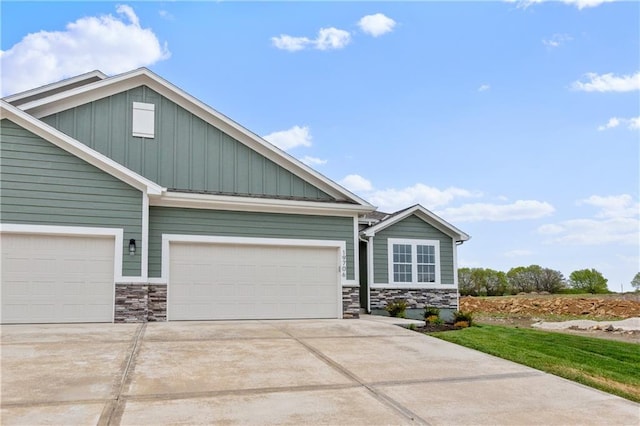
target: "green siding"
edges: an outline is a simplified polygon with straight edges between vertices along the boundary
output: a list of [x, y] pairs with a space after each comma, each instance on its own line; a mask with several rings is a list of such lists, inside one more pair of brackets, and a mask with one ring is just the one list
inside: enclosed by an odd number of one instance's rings
[[[132, 170], [164, 187], [175, 190], [244, 195], [249, 196], [264, 196], [326, 201], [334, 201], [332, 197], [234, 139], [146, 86], [142, 86], [121, 93], [42, 118], [45, 122], [82, 142]], [[133, 101], [155, 104], [156, 131], [154, 139], [133, 137], [131, 128], [132, 106]]]
[[346, 242], [347, 258], [347, 279], [354, 280], [354, 247], [353, 218], [347, 217], [319, 216], [227, 211], [157, 207], [151, 207], [149, 223], [149, 277], [161, 277], [161, 254], [162, 234], [174, 234], [278, 238], [333, 240], [342, 240]]
[[376, 234], [374, 237], [373, 257], [374, 267], [374, 283], [379, 284], [385, 284], [389, 282], [388, 271], [388, 238], [425, 239], [436, 240], [440, 240], [440, 262], [441, 284], [454, 284], [454, 276], [453, 255], [452, 238], [443, 233], [414, 215], [412, 215], [397, 223], [392, 225]]
[[72, 155], [6, 119], [1, 121], [0, 166], [0, 223], [119, 228], [124, 229], [123, 276], [140, 276], [141, 269], [140, 251], [134, 256], [128, 256], [128, 242], [130, 238], [141, 239], [142, 214], [142, 193], [99, 169]]

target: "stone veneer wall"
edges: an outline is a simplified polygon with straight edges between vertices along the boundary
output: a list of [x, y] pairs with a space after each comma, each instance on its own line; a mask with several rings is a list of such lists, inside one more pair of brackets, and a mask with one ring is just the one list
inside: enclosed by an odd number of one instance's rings
[[422, 309], [428, 306], [446, 309], [452, 309], [456, 310], [459, 308], [458, 301], [458, 291], [455, 289], [390, 289], [372, 288], [370, 291], [370, 305], [372, 310], [377, 309], [384, 309], [389, 302], [402, 299], [406, 301], [408, 305], [408, 309]]
[[[114, 323], [166, 321], [167, 305], [167, 288], [166, 284], [116, 284], [115, 309]], [[359, 300], [359, 287], [342, 287], [343, 318], [359, 318], [360, 307]]]
[[114, 322], [118, 323], [139, 322], [166, 321], [166, 314], [167, 286], [163, 284], [116, 284], [115, 293], [115, 309]]
[[348, 319], [355, 318], [359, 318], [360, 307], [359, 294], [359, 287], [342, 287], [342, 294], [343, 318]]

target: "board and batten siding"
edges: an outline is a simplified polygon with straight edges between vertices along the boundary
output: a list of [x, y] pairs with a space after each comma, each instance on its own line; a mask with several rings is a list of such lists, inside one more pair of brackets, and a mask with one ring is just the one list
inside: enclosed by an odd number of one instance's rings
[[388, 238], [440, 240], [440, 262], [441, 284], [454, 284], [454, 268], [452, 238], [422, 220], [414, 215], [412, 215], [395, 224], [377, 233], [374, 237], [373, 247], [374, 277], [374, 284], [389, 284], [388, 251]]
[[124, 236], [123, 276], [141, 276], [141, 255], [139, 250], [133, 257], [128, 254], [128, 243], [131, 238], [140, 241], [142, 233], [142, 192], [91, 165], [10, 121], [5, 118], [0, 124], [0, 223], [54, 225], [60, 226], [122, 228]]
[[347, 280], [354, 280], [354, 242], [353, 217], [321, 216], [210, 210], [160, 207], [151, 207], [149, 222], [149, 278], [157, 278], [161, 276], [162, 234], [226, 236], [265, 238], [334, 240], [342, 240], [346, 242], [347, 260]]
[[[237, 195], [278, 197], [323, 201], [333, 201], [332, 197], [238, 141], [146, 86], [142, 86], [42, 118], [43, 121], [118, 162], [126, 167], [166, 188], [182, 191]], [[132, 136], [132, 107], [134, 101], [155, 104], [155, 137], [150, 139]]]

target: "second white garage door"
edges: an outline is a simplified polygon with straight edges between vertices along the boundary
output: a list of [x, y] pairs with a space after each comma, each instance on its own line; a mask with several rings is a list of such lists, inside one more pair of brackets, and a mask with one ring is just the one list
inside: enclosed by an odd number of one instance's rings
[[314, 247], [192, 243], [170, 242], [170, 265], [168, 299], [168, 320], [256, 319], [333, 318], [339, 318], [341, 310], [340, 303], [339, 249], [335, 247]]

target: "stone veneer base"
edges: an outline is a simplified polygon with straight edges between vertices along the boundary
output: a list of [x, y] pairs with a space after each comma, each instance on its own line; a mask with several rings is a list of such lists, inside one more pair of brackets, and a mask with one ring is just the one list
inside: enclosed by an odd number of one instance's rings
[[[167, 320], [167, 284], [135, 284], [116, 284], [115, 289], [115, 303], [114, 322], [118, 323], [145, 322], [162, 322]], [[343, 318], [359, 318], [359, 287], [342, 287], [342, 296]]]
[[370, 306], [372, 310], [385, 308], [387, 304], [395, 300], [406, 300], [409, 309], [423, 309], [427, 306], [445, 309], [452, 309], [457, 310], [459, 307], [459, 292], [455, 289], [396, 289], [372, 288], [370, 291]]

